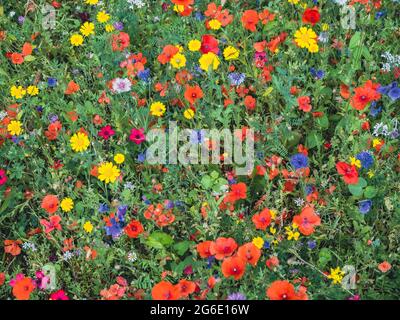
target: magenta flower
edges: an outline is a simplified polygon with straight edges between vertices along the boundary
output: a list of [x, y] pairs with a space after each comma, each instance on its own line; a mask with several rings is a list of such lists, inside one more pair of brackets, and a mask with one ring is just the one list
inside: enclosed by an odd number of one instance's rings
[[0, 186], [4, 185], [7, 182], [7, 178], [5, 170], [1, 169], [0, 170]]
[[131, 131], [129, 138], [131, 141], [138, 145], [145, 141], [144, 129], [143, 128], [139, 129], [133, 128]]
[[59, 290], [55, 292], [50, 295], [50, 300], [69, 300], [69, 298], [63, 290]]
[[107, 140], [115, 134], [115, 132], [110, 125], [108, 125], [104, 127], [99, 131], [98, 135], [104, 139], [105, 140]]

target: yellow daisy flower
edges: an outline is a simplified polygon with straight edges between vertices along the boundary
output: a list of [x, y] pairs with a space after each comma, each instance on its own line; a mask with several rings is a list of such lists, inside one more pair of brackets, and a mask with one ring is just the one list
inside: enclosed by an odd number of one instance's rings
[[93, 230], [93, 226], [91, 222], [90, 221], [86, 221], [84, 225], [83, 224], [83, 228], [87, 233], [91, 233]]
[[164, 115], [166, 108], [164, 104], [160, 102], [153, 102], [150, 107], [150, 111], [151, 115], [159, 117]]
[[264, 244], [264, 240], [260, 237], [255, 237], [257, 238], [253, 238], [252, 243], [259, 249], [261, 249], [262, 248]]
[[29, 86], [28, 87], [26, 90], [29, 95], [34, 96], [38, 95], [39, 91], [38, 87], [37, 87], [33, 85]]
[[300, 29], [296, 31], [294, 35], [296, 44], [300, 47], [303, 48], [307, 48], [307, 49], [312, 45], [316, 43], [317, 36], [315, 32], [310, 28], [305, 27], [301, 27]]
[[219, 30], [221, 28], [221, 24], [220, 21], [217, 20], [217, 19], [213, 19], [209, 21], [209, 25], [212, 30]]
[[61, 209], [65, 212], [69, 212], [73, 209], [74, 205], [74, 203], [72, 199], [68, 197], [62, 200], [60, 204]]
[[230, 60], [234, 60], [238, 59], [240, 52], [240, 51], [232, 46], [227, 46], [229, 47], [225, 48], [223, 53], [225, 60], [229, 61]]
[[178, 69], [182, 68], [186, 66], [186, 58], [183, 54], [179, 53], [177, 53], [171, 58], [170, 62], [173, 67], [177, 69]]
[[101, 23], [105, 23], [110, 20], [110, 15], [108, 14], [104, 11], [99, 11], [96, 17], [98, 22]]
[[95, 5], [100, 1], [98, 0], [86, 0], [85, 3], [91, 5]]
[[70, 138], [70, 143], [72, 150], [76, 152], [80, 152], [84, 151], [89, 147], [90, 143], [89, 139], [87, 135], [81, 132], [79, 132], [75, 134]]
[[19, 136], [23, 131], [21, 124], [21, 122], [16, 120], [13, 120], [8, 124], [7, 129], [10, 134], [14, 136]]
[[95, 33], [94, 31], [95, 27], [95, 25], [91, 22], [86, 21], [80, 28], [80, 32], [86, 37], [87, 37]]
[[17, 99], [22, 99], [26, 94], [26, 90], [21, 86], [15, 86], [15, 85], [11, 87], [10, 92], [11, 96]]
[[73, 34], [70, 38], [70, 43], [74, 46], [81, 46], [83, 43], [84, 39], [82, 35], [78, 34]]
[[100, 181], [104, 181], [107, 184], [111, 182], [111, 183], [115, 182], [120, 175], [120, 171], [114, 164], [110, 162], [106, 162], [106, 163], [101, 164], [98, 169], [98, 174], [99, 172], [98, 178]]
[[199, 60], [200, 68], [205, 71], [208, 71], [210, 67], [214, 70], [217, 70], [220, 63], [220, 61], [217, 55], [212, 52], [208, 52], [207, 54], [203, 54], [200, 58]]
[[195, 113], [192, 109], [188, 108], [190, 109], [186, 109], [183, 114], [185, 118], [189, 120], [193, 118], [195, 114]]
[[194, 39], [194, 40], [189, 41], [188, 46], [189, 50], [194, 52], [199, 50], [201, 47], [201, 42], [198, 40]]
[[114, 161], [118, 164], [122, 164], [125, 160], [125, 156], [123, 154], [119, 153], [114, 156]]

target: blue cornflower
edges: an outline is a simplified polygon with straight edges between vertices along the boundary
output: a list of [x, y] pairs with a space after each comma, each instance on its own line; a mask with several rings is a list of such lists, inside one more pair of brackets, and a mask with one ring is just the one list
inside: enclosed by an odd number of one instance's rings
[[356, 157], [359, 161], [360, 159], [361, 164], [364, 169], [368, 169], [373, 165], [374, 161], [374, 160], [372, 156], [369, 152], [365, 151], [363, 151], [356, 155]]
[[243, 294], [239, 292], [235, 293], [232, 293], [228, 295], [227, 300], [246, 300], [246, 296]]
[[301, 153], [297, 153], [299, 154], [294, 155], [290, 158], [290, 162], [291, 164], [296, 170], [302, 168], [306, 168], [308, 165], [308, 157]]
[[359, 202], [359, 209], [360, 213], [365, 214], [369, 212], [372, 206], [372, 200], [368, 199], [369, 200], [363, 200]]
[[49, 78], [47, 82], [48, 82], [48, 86], [51, 87], [55, 87], [57, 84], [57, 79], [55, 78]]
[[378, 20], [381, 18], [385, 17], [386, 16], [386, 12], [384, 11], [380, 11], [375, 14], [375, 19]]
[[314, 240], [309, 240], [307, 243], [309, 249], [311, 249], [311, 250], [315, 248], [316, 246], [316, 241]]
[[387, 95], [388, 95], [391, 100], [394, 101], [395, 101], [400, 98], [400, 89], [398, 86], [397, 82], [392, 82], [392, 83], [386, 86], [380, 86], [377, 91], [382, 94]]
[[148, 68], [144, 70], [138, 72], [138, 78], [143, 81], [147, 83], [150, 81], [150, 69]]
[[199, 21], [203, 21], [205, 19], [204, 15], [200, 12], [199, 11], [195, 13], [195, 18]]
[[37, 106], [36, 109], [38, 112], [42, 112], [43, 111], [43, 107], [41, 106]]
[[229, 80], [231, 85], [238, 86], [242, 84], [245, 81], [246, 77], [244, 73], [240, 73], [234, 72], [228, 75]]
[[375, 101], [373, 101], [370, 106], [370, 114], [372, 117], [376, 117], [382, 110], [382, 107], [381, 106], [377, 107]]
[[143, 163], [146, 159], [146, 154], [144, 153], [140, 153], [139, 155], [138, 153], [137, 161], [141, 163]]
[[128, 207], [127, 205], [120, 205], [119, 207], [118, 205], [117, 212], [117, 216], [120, 221], [124, 222], [125, 220], [125, 215], [127, 211]]
[[167, 210], [175, 208], [174, 207], [174, 202], [169, 200], [167, 200], [165, 207]]
[[265, 249], [270, 249], [270, 243], [267, 241], [265, 241], [263, 247]]
[[106, 233], [108, 236], [112, 236], [113, 239], [115, 239], [119, 237], [122, 233], [123, 227], [122, 223], [118, 222], [117, 221], [114, 216], [114, 218], [112, 218], [108, 221], [112, 224], [109, 226], [105, 226]]
[[110, 209], [107, 204], [100, 204], [98, 211], [101, 213], [104, 213], [109, 211]]
[[306, 185], [305, 187], [305, 191], [307, 195], [311, 194], [312, 193], [314, 189], [312, 185]]
[[325, 72], [322, 70], [317, 70], [313, 67], [311, 67], [310, 70], [311, 75], [315, 78], [320, 79], [321, 79], [325, 76]]

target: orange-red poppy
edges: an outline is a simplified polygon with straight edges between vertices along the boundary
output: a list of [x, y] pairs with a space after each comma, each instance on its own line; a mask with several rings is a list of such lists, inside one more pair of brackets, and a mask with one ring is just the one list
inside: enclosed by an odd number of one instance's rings
[[231, 277], [231, 276], [236, 280], [238, 280], [244, 275], [246, 267], [246, 261], [241, 258], [237, 256], [233, 256], [235, 257], [229, 257], [225, 259], [222, 263], [221, 268], [223, 275], [227, 278]]
[[196, 249], [197, 247], [197, 252], [198, 252], [201, 258], [207, 258], [213, 255], [212, 254], [210, 251], [210, 247], [212, 243], [212, 241], [205, 241], [200, 243], [198, 243]]
[[162, 53], [158, 56], [157, 60], [162, 64], [165, 64], [169, 62], [173, 56], [179, 52], [179, 50], [176, 46], [170, 45], [168, 45], [164, 47]]
[[259, 21], [259, 17], [257, 11], [253, 10], [246, 10], [243, 14], [241, 19], [243, 27], [248, 30], [255, 32], [256, 30], [257, 25]]
[[179, 292], [179, 288], [176, 286], [167, 281], [161, 281], [153, 287], [152, 292], [152, 296], [153, 300], [176, 300], [180, 298]]
[[41, 208], [43, 208], [46, 212], [50, 214], [54, 214], [58, 209], [58, 207], [59, 201], [57, 196], [53, 195], [46, 195], [43, 199], [41, 204]]
[[136, 238], [144, 231], [143, 226], [138, 220], [132, 220], [125, 228], [125, 232], [128, 236], [130, 238]]
[[79, 91], [80, 90], [80, 86], [75, 82], [72, 79], [68, 84], [66, 89], [64, 93], [67, 95], [70, 95], [75, 93]]
[[315, 227], [320, 225], [321, 224], [321, 220], [319, 216], [315, 213], [314, 209], [310, 207], [306, 207], [301, 211], [300, 215], [297, 215], [293, 217], [293, 223], [297, 225], [299, 229], [300, 233], [307, 236], [312, 234], [315, 230]]
[[22, 54], [18, 53], [12, 53], [11, 58], [12, 63], [15, 64], [22, 64], [24, 62], [24, 58]]
[[216, 260], [221, 260], [232, 255], [237, 248], [238, 246], [236, 242], [233, 238], [228, 238], [220, 237], [216, 239], [216, 241], [211, 243], [210, 248], [210, 253], [215, 256]]
[[22, 242], [21, 240], [4, 240], [4, 251], [7, 253], [11, 254], [12, 256], [16, 256], [20, 254], [21, 253], [21, 249], [19, 245], [23, 243]]
[[261, 250], [254, 245], [254, 244], [250, 242], [243, 245], [238, 248], [238, 250], [237, 255], [248, 263], [254, 266], [256, 266], [258, 261], [261, 256]]
[[183, 279], [181, 280], [180, 280], [176, 286], [181, 297], [187, 297], [194, 292], [196, 288], [196, 284], [192, 281], [191, 281]]
[[268, 208], [264, 208], [260, 213], [254, 215], [253, 214], [252, 221], [257, 229], [264, 230], [264, 232], [269, 225], [270, 225], [271, 221], [271, 216], [270, 212]]
[[202, 98], [203, 96], [203, 92], [201, 88], [197, 85], [195, 86], [186, 86], [186, 89], [184, 95], [185, 98], [190, 104], [194, 104], [197, 100]]
[[29, 300], [30, 296], [30, 295], [35, 288], [35, 285], [33, 280], [32, 279], [28, 277], [24, 277], [24, 278], [17, 280], [14, 285], [13, 288], [12, 292], [14, 296], [15, 296], [17, 300]]
[[299, 300], [299, 296], [297, 295], [294, 287], [292, 284], [285, 280], [278, 280], [273, 282], [267, 290], [266, 294], [270, 300]]
[[372, 101], [376, 101], [380, 99], [381, 95], [377, 90], [379, 86], [379, 84], [375, 83], [375, 84], [370, 80], [369, 80], [362, 86], [358, 87], [354, 89], [355, 93], [351, 100], [351, 105], [354, 109], [358, 110], [362, 110]]

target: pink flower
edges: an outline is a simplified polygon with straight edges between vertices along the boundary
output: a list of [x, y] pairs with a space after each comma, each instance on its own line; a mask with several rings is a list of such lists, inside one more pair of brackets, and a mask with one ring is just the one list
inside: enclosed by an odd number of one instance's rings
[[129, 138], [131, 141], [138, 145], [145, 141], [144, 128], [138, 129], [133, 128], [131, 131]]
[[69, 300], [69, 298], [63, 290], [59, 290], [55, 292], [50, 295], [50, 300]]
[[42, 224], [45, 228], [45, 233], [49, 233], [55, 229], [60, 230], [62, 229], [61, 224], [60, 226], [61, 217], [57, 215], [56, 215], [49, 217], [49, 221], [48, 221], [45, 219], [40, 219], [40, 224]]
[[1, 169], [0, 170], [0, 186], [4, 185], [7, 182], [7, 178], [5, 170]]
[[104, 139], [105, 140], [107, 140], [115, 134], [115, 132], [110, 125], [108, 125], [104, 127], [99, 131], [98, 135]]

